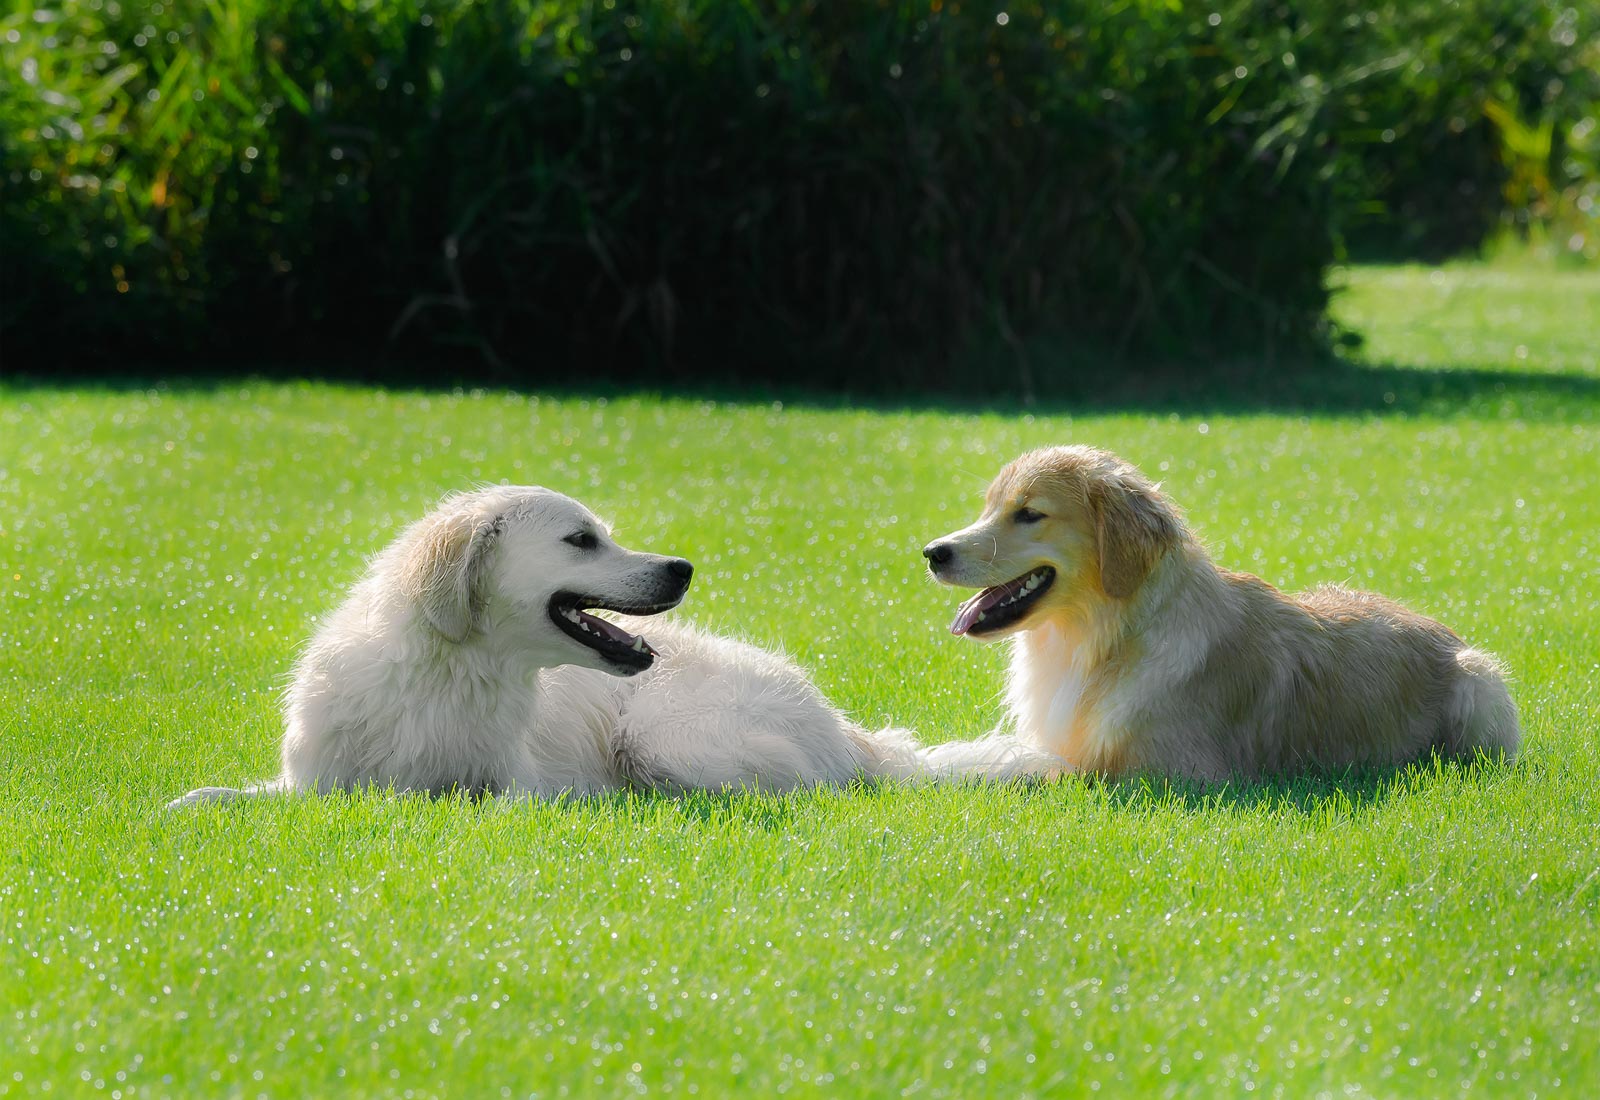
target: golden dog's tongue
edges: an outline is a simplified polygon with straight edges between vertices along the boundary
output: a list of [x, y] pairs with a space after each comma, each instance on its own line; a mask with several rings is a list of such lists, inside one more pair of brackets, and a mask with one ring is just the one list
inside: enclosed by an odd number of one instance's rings
[[985, 589], [962, 605], [950, 629], [954, 635], [983, 634], [1004, 629], [1022, 619], [1034, 602], [1048, 590], [1055, 577], [1055, 570], [1048, 566], [1043, 566], [1008, 583]]
[[1027, 582], [1027, 576], [1005, 584], [985, 589], [961, 605], [950, 629], [955, 636], [965, 635], [975, 626], [983, 622], [989, 612], [1003, 601], [1021, 591]]

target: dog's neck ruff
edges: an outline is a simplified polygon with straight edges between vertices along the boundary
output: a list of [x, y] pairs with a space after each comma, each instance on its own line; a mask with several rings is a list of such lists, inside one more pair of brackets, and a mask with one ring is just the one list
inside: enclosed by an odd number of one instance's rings
[[1007, 695], [1008, 710], [1016, 732], [1027, 741], [1063, 757], [1076, 766], [1092, 769], [1121, 755], [1117, 722], [1106, 722], [1104, 712], [1122, 676], [1150, 653], [1149, 626], [1165, 620], [1196, 574], [1195, 556], [1205, 552], [1190, 539], [1160, 559], [1131, 600], [1098, 599], [1066, 615], [1050, 617], [1014, 639]]

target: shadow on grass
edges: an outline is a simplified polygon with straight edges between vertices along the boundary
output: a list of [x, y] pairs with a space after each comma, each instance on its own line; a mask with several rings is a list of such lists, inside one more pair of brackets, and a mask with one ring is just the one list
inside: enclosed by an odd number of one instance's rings
[[[870, 782], [856, 782], [838, 788], [826, 786], [780, 793], [738, 789], [724, 791], [694, 790], [681, 792], [626, 788], [590, 796], [565, 795], [537, 801], [565, 815], [626, 818], [642, 826], [681, 823], [693, 826], [736, 827], [756, 831], [777, 833], [787, 831], [795, 821], [805, 818], [818, 803], [868, 797], [880, 787]], [[517, 805], [487, 797], [473, 800], [484, 804]]]
[[695, 791], [676, 796], [644, 795], [647, 799], [671, 798], [676, 814], [684, 820], [696, 824], [735, 824], [767, 832], [784, 832], [803, 814], [804, 808], [816, 795], [807, 791], [799, 797], [771, 797], [742, 792], [715, 792]]
[[[741, 395], [818, 408], [865, 408], [887, 412], [1019, 415], [1081, 415], [1087, 413], [1170, 413], [1182, 415], [1294, 414], [1312, 416], [1381, 415], [1468, 415], [1486, 419], [1514, 416], [1533, 420], [1587, 418], [1600, 414], [1600, 376], [1475, 368], [1425, 368], [1396, 364], [1365, 364], [1343, 359], [1325, 359], [1306, 367], [1250, 367], [1166, 368], [1143, 373], [1069, 373], [1031, 405], [1007, 396], [966, 398], [944, 393], [910, 396], [805, 394], [797, 400], [779, 392]], [[706, 396], [723, 396], [713, 389]]]
[[[1218, 784], [1153, 776], [1116, 779], [1082, 776], [1056, 781], [1025, 781], [1003, 784], [1026, 801], [1043, 800], [1045, 804], [1084, 796], [1124, 813], [1177, 812], [1188, 814], [1228, 814], [1264, 812], [1335, 821], [1446, 787], [1477, 787], [1514, 766], [1485, 759], [1464, 763], [1435, 756], [1399, 767], [1369, 767], [1332, 771], [1312, 771], [1276, 778]], [[653, 824], [667, 819], [693, 826], [733, 827], [759, 832], [781, 833], [810, 816], [818, 801], [854, 801], [897, 788], [895, 784], [865, 781], [838, 788], [822, 788], [777, 795], [738, 791], [722, 792], [695, 791], [679, 794], [643, 791], [621, 792], [581, 803]], [[938, 784], [926, 789], [994, 790], [994, 783]]]
[[1215, 784], [1158, 777], [1142, 777], [1110, 780], [1090, 779], [1086, 783], [1110, 804], [1127, 810], [1178, 809], [1184, 812], [1246, 812], [1260, 810], [1296, 813], [1310, 817], [1336, 817], [1377, 808], [1385, 804], [1419, 795], [1442, 783], [1475, 785], [1514, 766], [1484, 759], [1470, 763], [1433, 757], [1399, 767], [1365, 767], [1334, 771], [1310, 771], [1290, 776]]
[[60, 392], [140, 393], [154, 389], [179, 395], [222, 393], [261, 383], [307, 382], [372, 387], [430, 395], [463, 391], [546, 395], [572, 399], [638, 396], [738, 404], [782, 404], [816, 410], [861, 409], [890, 413], [929, 412], [961, 415], [1057, 415], [1115, 413], [1366, 415], [1370, 414], [1464, 414], [1487, 418], [1515, 416], [1536, 420], [1592, 416], [1600, 412], [1600, 376], [1475, 368], [1422, 368], [1396, 364], [1366, 364], [1329, 356], [1306, 364], [1267, 366], [1169, 366], [1143, 370], [1076, 363], [1039, 378], [1040, 397], [1026, 404], [1000, 382], [981, 394], [952, 389], [919, 393], [881, 392], [866, 378], [858, 391], [822, 392], [795, 385], [709, 383], [657, 386], [647, 380], [629, 385], [585, 378], [575, 369], [572, 378], [548, 377], [523, 383], [487, 382], [479, 375], [449, 368], [388, 370], [385, 365], [303, 365], [242, 375], [222, 371], [191, 370], [169, 377], [153, 366], [105, 373], [0, 374], [0, 391], [22, 394]]
[[1083, 398], [1090, 404], [1103, 404], [1112, 410], [1226, 413], [1297, 413], [1309, 415], [1465, 413], [1493, 417], [1508, 413], [1525, 416], [1600, 409], [1600, 377], [1473, 368], [1429, 369], [1390, 364], [1370, 365], [1338, 362], [1303, 372], [1269, 374], [1261, 371], [1219, 372], [1215, 375], [1169, 379], [1164, 386], [1142, 390], [1136, 386]]

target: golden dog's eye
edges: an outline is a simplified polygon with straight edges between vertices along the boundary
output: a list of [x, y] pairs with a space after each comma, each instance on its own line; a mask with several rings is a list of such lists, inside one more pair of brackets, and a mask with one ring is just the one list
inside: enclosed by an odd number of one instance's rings
[[581, 550], [592, 550], [598, 547], [598, 537], [591, 531], [580, 531], [565, 537], [562, 541]]
[[1044, 514], [1031, 508], [1024, 507], [1018, 509], [1013, 515], [1014, 522], [1021, 524], [1031, 524], [1036, 523], [1045, 518]]

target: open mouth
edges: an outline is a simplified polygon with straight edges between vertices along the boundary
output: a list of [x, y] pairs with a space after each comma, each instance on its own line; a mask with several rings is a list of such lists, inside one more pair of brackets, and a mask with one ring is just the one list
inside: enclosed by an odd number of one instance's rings
[[558, 593], [550, 599], [549, 612], [552, 621], [569, 636], [579, 643], [595, 651], [619, 669], [634, 672], [648, 669], [659, 654], [642, 636], [630, 634], [615, 624], [590, 613], [590, 611], [607, 611], [638, 616], [658, 614], [675, 606], [678, 601], [642, 606], [623, 606], [597, 598], [567, 593]]
[[1046, 565], [1008, 583], [985, 589], [961, 605], [957, 615], [950, 628], [953, 634], [978, 636], [999, 631], [1021, 620], [1032, 606], [1051, 586], [1056, 574], [1053, 568]]

